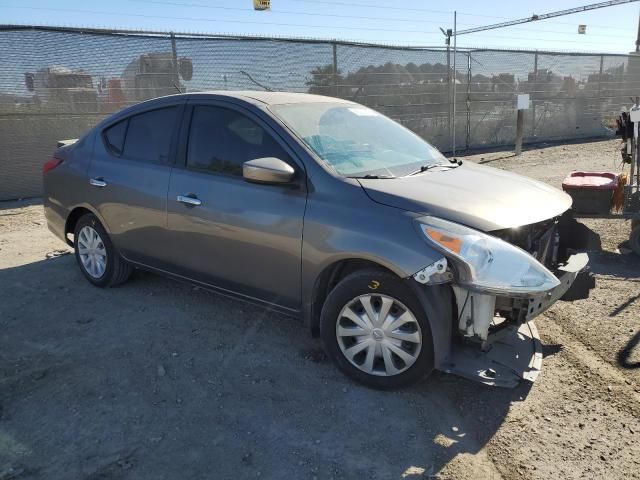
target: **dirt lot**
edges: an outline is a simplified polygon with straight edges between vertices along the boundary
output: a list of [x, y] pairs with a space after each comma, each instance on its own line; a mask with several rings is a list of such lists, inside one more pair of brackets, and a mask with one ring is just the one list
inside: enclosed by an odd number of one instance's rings
[[[111, 290], [96, 289], [85, 281], [65, 246], [48, 233], [38, 202], [0, 203], [0, 479], [44, 479], [365, 478], [537, 479], [564, 478], [640, 479], [640, 345], [633, 349], [640, 339], [640, 260], [623, 248], [630, 229], [626, 222], [597, 221], [585, 222], [602, 236], [602, 251], [592, 253], [592, 266], [599, 284], [589, 300], [557, 304], [536, 322], [545, 344], [543, 371], [536, 383], [511, 390], [494, 389], [438, 373], [419, 386], [401, 392], [387, 393], [369, 390], [350, 382], [325, 359], [319, 344], [294, 320], [150, 274], [138, 273], [131, 282]], [[468, 158], [524, 173], [557, 186], [567, 171], [574, 169], [613, 169], [616, 141], [529, 150], [517, 159], [504, 152], [476, 155]]]

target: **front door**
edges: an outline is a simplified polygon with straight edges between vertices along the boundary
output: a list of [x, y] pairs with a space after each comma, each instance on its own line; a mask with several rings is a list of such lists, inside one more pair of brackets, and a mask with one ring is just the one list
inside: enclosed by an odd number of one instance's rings
[[[267, 125], [254, 115], [237, 107], [212, 102], [193, 105], [187, 108], [185, 129], [181, 138], [187, 141], [182, 166], [177, 164], [171, 175], [168, 197], [168, 228], [172, 238], [171, 247], [174, 270], [183, 275], [229, 291], [291, 309], [300, 309], [301, 255], [303, 219], [306, 202], [305, 170], [292, 157], [288, 148]], [[296, 170], [295, 181], [288, 185], [269, 185], [249, 183], [242, 177], [242, 166], [245, 161], [266, 157], [276, 157], [290, 164]]]
[[107, 127], [104, 131], [99, 133], [89, 171], [89, 182], [94, 188], [92, 198], [94, 205], [104, 221], [116, 248], [128, 259], [153, 266], [163, 267], [162, 259], [165, 254], [167, 193], [171, 168], [172, 141], [177, 135], [177, 126], [184, 103], [167, 105], [133, 115]]

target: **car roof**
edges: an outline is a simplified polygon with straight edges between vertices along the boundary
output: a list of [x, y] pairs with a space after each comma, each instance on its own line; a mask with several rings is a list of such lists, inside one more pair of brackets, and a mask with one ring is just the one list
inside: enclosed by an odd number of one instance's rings
[[241, 99], [253, 103], [269, 105], [308, 103], [338, 103], [353, 104], [350, 101], [332, 97], [305, 93], [285, 92], [257, 91], [207, 91], [203, 92], [196, 92], [184, 94], [190, 98], [205, 98], [209, 96], [224, 97]]

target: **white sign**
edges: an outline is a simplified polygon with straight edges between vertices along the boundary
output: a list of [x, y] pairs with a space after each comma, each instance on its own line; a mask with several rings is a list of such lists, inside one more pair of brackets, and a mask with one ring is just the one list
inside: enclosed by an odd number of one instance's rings
[[529, 109], [530, 99], [530, 95], [528, 94], [518, 94], [517, 97], [517, 109], [520, 110], [524, 110]]

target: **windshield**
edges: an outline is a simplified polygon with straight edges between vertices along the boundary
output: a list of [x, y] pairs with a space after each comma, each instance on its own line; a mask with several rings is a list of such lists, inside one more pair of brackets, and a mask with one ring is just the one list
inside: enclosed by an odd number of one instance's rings
[[391, 176], [395, 177], [409, 175], [424, 166], [443, 163], [448, 163], [441, 153], [418, 136], [394, 121], [371, 109], [355, 104], [333, 103], [301, 103], [293, 104], [274, 105], [269, 108], [328, 165], [340, 175], [351, 177], [376, 176]]

